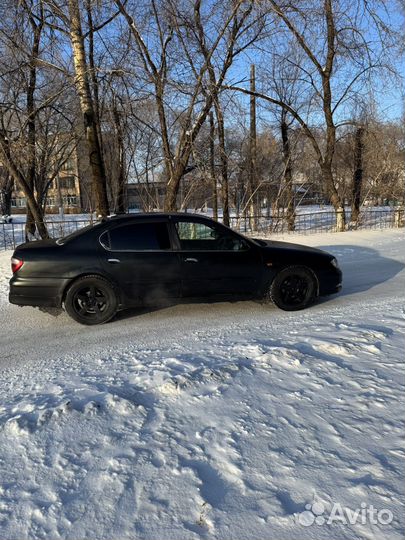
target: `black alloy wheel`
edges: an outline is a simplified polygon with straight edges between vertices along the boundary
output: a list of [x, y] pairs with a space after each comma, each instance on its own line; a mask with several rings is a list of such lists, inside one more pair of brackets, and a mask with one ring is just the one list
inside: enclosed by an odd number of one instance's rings
[[105, 323], [109, 320], [116, 314], [118, 307], [117, 297], [113, 288], [109, 282], [103, 278], [98, 276], [86, 276], [74, 282], [72, 286], [68, 289], [65, 300], [65, 308], [68, 314], [75, 320], [83, 324], [92, 325]]
[[291, 311], [303, 309], [313, 303], [317, 295], [317, 282], [316, 277], [310, 269], [304, 266], [293, 266], [282, 269], [275, 277], [270, 288], [270, 299], [280, 308], [284, 310]]

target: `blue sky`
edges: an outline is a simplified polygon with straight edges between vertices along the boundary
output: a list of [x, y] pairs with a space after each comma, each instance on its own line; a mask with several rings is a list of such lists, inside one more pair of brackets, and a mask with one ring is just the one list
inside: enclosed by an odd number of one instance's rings
[[[405, 92], [403, 76], [392, 76], [387, 69], [375, 69], [368, 81], [363, 81], [352, 88], [367, 101], [374, 100], [375, 110], [379, 119], [385, 121], [395, 121], [404, 116], [404, 102]], [[239, 57], [230, 71], [229, 77], [234, 83], [239, 82], [240, 86], [248, 87], [249, 70], [251, 62], [256, 65], [257, 81], [258, 90], [260, 90], [260, 75], [270, 64], [272, 60], [272, 55], [254, 48]], [[398, 38], [402, 38], [402, 51], [391, 49], [388, 61], [394, 65], [398, 74], [404, 75], [403, 67], [405, 58], [404, 52], [405, 48], [403, 34], [404, 18], [399, 8], [399, 4], [395, 0], [391, 0], [385, 4], [391, 8], [388, 12], [381, 8], [376, 13], [388, 26], [398, 33]], [[347, 67], [336, 72], [334, 79], [334, 98], [338, 98], [349, 81], [356, 73], [356, 68]], [[363, 29], [364, 38], [369, 43], [376, 54], [381, 52], [377, 33], [371, 26]], [[343, 121], [352, 114], [350, 102], [345, 106], [340, 106], [335, 116], [336, 122]], [[285, 47], [281, 36], [276, 38], [274, 44], [276, 49]], [[303, 95], [308, 94], [311, 90], [303, 84], [302, 89]], [[249, 100], [245, 95], [242, 100]], [[316, 122], [315, 115], [312, 120]]]

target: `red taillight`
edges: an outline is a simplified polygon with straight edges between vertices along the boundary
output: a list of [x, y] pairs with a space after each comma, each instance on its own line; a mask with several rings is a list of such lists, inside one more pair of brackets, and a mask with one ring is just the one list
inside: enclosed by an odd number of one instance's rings
[[12, 272], [14, 273], [16, 272], [23, 266], [24, 262], [22, 259], [17, 259], [19, 258], [12, 257], [11, 260], [11, 264]]

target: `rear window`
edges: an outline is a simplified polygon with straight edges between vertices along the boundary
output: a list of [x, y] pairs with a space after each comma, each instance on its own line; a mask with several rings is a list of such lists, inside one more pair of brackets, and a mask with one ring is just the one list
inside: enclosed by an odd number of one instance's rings
[[80, 236], [84, 233], [93, 228], [97, 223], [93, 223], [95, 224], [91, 224], [84, 227], [79, 228], [73, 232], [65, 236], [60, 237], [56, 240], [57, 244], [62, 245]]
[[141, 223], [124, 225], [105, 232], [99, 239], [104, 247], [113, 251], [134, 251], [157, 250], [169, 250], [171, 246], [167, 227], [166, 223]]

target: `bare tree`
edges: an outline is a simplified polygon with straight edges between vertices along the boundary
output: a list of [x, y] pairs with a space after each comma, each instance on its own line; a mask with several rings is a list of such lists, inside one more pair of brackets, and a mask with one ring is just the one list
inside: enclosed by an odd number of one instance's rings
[[[86, 157], [85, 170], [90, 182], [83, 182], [81, 191], [95, 197], [97, 213], [105, 216], [110, 208], [121, 213], [126, 207], [125, 187], [128, 182], [140, 181], [145, 188], [144, 208], [163, 207], [168, 210], [211, 201], [215, 216], [222, 205], [223, 221], [229, 224], [231, 203], [239, 211], [258, 214], [258, 204], [286, 212], [289, 230], [294, 229], [294, 178], [305, 170], [309, 179], [323, 187], [336, 211], [338, 230], [345, 228], [344, 202], [353, 199], [353, 217], [366, 196], [378, 200], [384, 190], [397, 200], [401, 173], [394, 144], [376, 149], [376, 155], [388, 155], [382, 166], [370, 153], [372, 132], [363, 133], [363, 147], [359, 143], [355, 154], [350, 137], [343, 143], [341, 137], [354, 116], [352, 104], [366, 97], [363, 87], [371, 80], [371, 74], [394, 63], [388, 56], [393, 40], [380, 0], [323, 0], [319, 3], [272, 0], [263, 3], [252, 0], [194, 0], [187, 2], [148, 0], [115, 0], [111, 3], [88, 0], [20, 0], [5, 0], [4, 20], [0, 26], [0, 160], [3, 171], [0, 186], [4, 201], [9, 200], [13, 182], [24, 191], [28, 206], [27, 234], [40, 231], [49, 186], [72, 151]], [[258, 104], [269, 103], [277, 121], [277, 137], [272, 126], [266, 133]], [[247, 62], [256, 64], [256, 73], [250, 75], [251, 88], [230, 81], [246, 68]], [[344, 143], [357, 162], [344, 163]], [[305, 163], [301, 166], [296, 155], [301, 148]], [[249, 51], [262, 56], [247, 61]], [[363, 189], [358, 193], [361, 170]], [[249, 104], [241, 93], [251, 96]]]
[[[127, 22], [137, 48], [141, 63], [148, 80], [152, 84], [159, 118], [162, 144], [167, 182], [165, 210], [174, 210], [181, 179], [187, 171], [193, 144], [213, 105], [216, 111], [218, 135], [221, 141], [222, 123], [218, 95], [222, 84], [236, 54], [240, 52], [237, 45], [252, 28], [249, 18], [253, 9], [253, 2], [249, 0], [240, 0], [218, 4], [218, 9], [210, 9], [209, 14], [202, 15], [201, 0], [197, 0], [190, 8], [169, 2], [165, 7], [152, 0], [150, 4], [153, 26], [157, 34], [149, 35], [142, 28], [142, 23], [134, 7], [131, 14], [129, 4], [115, 0], [117, 6]], [[174, 91], [181, 96], [182, 110], [177, 123], [177, 134], [175, 147], [171, 141], [169, 122], [169, 114], [171, 109], [169, 95]], [[227, 178], [223, 158], [222, 175], [223, 211], [225, 222], [229, 211], [226, 192]], [[179, 64], [185, 69], [187, 82], [183, 81], [183, 72], [179, 77], [175, 70], [170, 71], [169, 59], [173, 56], [179, 58]], [[204, 24], [211, 24], [209, 37]]]
[[[287, 42], [283, 44], [278, 42], [279, 37], [276, 35], [272, 37], [274, 52], [272, 60], [268, 67], [261, 69], [261, 85], [266, 89], [266, 93], [273, 95], [280, 101], [292, 107], [301, 114], [308, 106], [309, 100], [301, 79], [301, 67], [303, 63], [303, 55], [299, 47], [294, 43]], [[281, 181], [274, 207], [277, 215], [282, 211], [286, 216], [288, 230], [293, 231], [295, 227], [295, 208], [296, 202], [294, 182], [295, 148], [298, 141], [295, 130], [297, 123], [293, 116], [283, 107], [277, 106], [271, 103], [265, 102], [265, 108], [270, 110], [275, 120], [275, 125], [280, 134], [281, 155], [283, 159]]]
[[[42, 238], [46, 238], [47, 234], [42, 207], [36, 196], [37, 154], [37, 117], [40, 111], [53, 101], [54, 96], [38, 104], [35, 96], [37, 91], [38, 65], [45, 16], [42, 2], [35, 3], [26, 1], [14, 9], [10, 6], [11, 14], [9, 25], [3, 24], [1, 31], [2, 45], [7, 53], [6, 58], [13, 61], [17, 60], [17, 65], [11, 66], [2, 66], [1, 75], [2, 91], [5, 101], [2, 100], [0, 122], [0, 141], [1, 159], [14, 183], [26, 194], [27, 202], [26, 240], [35, 234], [36, 228]], [[23, 33], [17, 30], [20, 22], [25, 19], [30, 27]], [[15, 76], [13, 82], [17, 82], [18, 87], [14, 89], [10, 83], [10, 74]], [[19, 90], [25, 95], [25, 103], [23, 107], [20, 101]]]
[[[336, 212], [337, 230], [345, 230], [344, 202], [341, 197], [333, 173], [333, 161], [335, 150], [337, 125], [335, 118], [339, 108], [348, 103], [352, 96], [371, 74], [373, 70], [382, 68], [382, 51], [388, 47], [387, 27], [378, 15], [378, 11], [371, 9], [371, 2], [357, 0], [351, 10], [344, 2], [328, 0], [323, 0], [321, 6], [301, 5], [293, 3], [282, 4], [275, 0], [269, 0], [270, 11], [281, 21], [291, 39], [295, 41], [303, 52], [306, 61], [300, 66], [301, 76], [313, 96], [311, 109], [305, 117], [294, 104], [289, 104], [280, 99], [257, 91], [255, 95], [284, 109], [299, 123], [311, 143], [321, 170], [325, 189]], [[380, 49], [372, 50], [365, 36], [365, 27], [366, 23], [373, 27], [381, 40]], [[319, 130], [313, 120], [318, 104], [323, 116], [324, 137], [320, 141], [318, 137]], [[251, 94], [249, 90], [234, 85], [227, 88]], [[352, 69], [349, 75], [348, 69], [349, 65]], [[312, 24], [307, 24], [310, 17]]]

